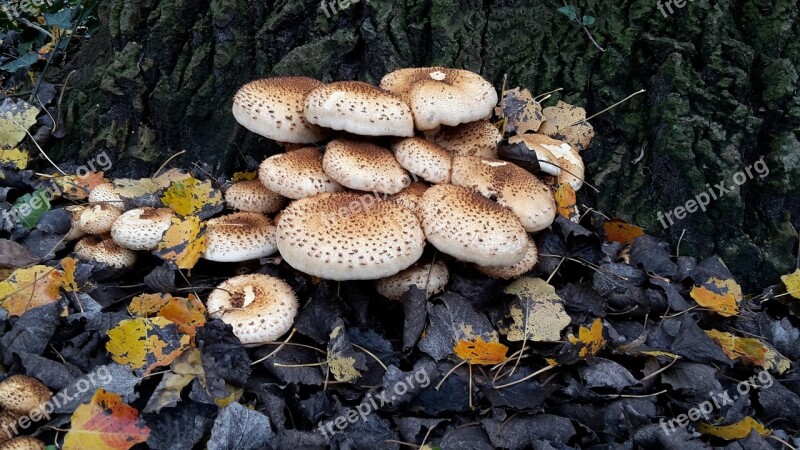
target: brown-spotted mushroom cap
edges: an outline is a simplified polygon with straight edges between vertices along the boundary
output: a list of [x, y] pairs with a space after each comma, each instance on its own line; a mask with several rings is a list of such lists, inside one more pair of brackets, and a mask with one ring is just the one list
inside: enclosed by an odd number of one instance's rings
[[568, 104], [560, 100], [556, 106], [544, 108], [543, 113], [546, 119], [537, 132], [566, 142], [576, 147], [577, 151], [584, 151], [589, 145], [594, 135], [593, 126], [586, 121], [586, 113], [583, 108]]
[[45, 444], [38, 439], [27, 436], [19, 436], [0, 444], [0, 450], [45, 450], [46, 448]]
[[528, 272], [534, 268], [538, 261], [538, 253], [536, 245], [533, 239], [529, 237], [528, 239], [527, 250], [523, 259], [519, 262], [510, 266], [490, 266], [474, 265], [478, 270], [489, 277], [507, 280], [517, 278]]
[[510, 162], [494, 159], [486, 159], [464, 156], [455, 156], [453, 162], [453, 169], [451, 177], [451, 182], [456, 185], [468, 187], [476, 190], [481, 194], [496, 201], [499, 205], [509, 208], [519, 219], [527, 232], [539, 231], [548, 227], [555, 220], [556, 208], [554, 196], [549, 187], [534, 175]]
[[290, 286], [280, 279], [265, 274], [249, 274], [234, 277], [225, 281], [210, 293], [206, 305], [209, 316], [220, 319], [232, 326], [234, 333], [244, 345], [256, 345], [277, 340], [291, 328], [298, 310], [298, 299]]
[[86, 233], [80, 228], [80, 218], [82, 213], [87, 207], [83, 205], [71, 205], [65, 207], [65, 210], [70, 213], [71, 217], [71, 226], [69, 231], [64, 237], [64, 241], [72, 241], [82, 238]]
[[80, 229], [87, 234], [96, 235], [104, 234], [109, 232], [116, 219], [123, 214], [121, 210], [107, 203], [99, 203], [97, 204], [91, 204], [87, 205], [80, 214], [79, 221]]
[[277, 141], [289, 143], [313, 143], [326, 139], [330, 131], [307, 122], [304, 116], [304, 99], [306, 94], [314, 89], [324, 85], [322, 82], [308, 77], [274, 77], [252, 81], [242, 86], [234, 96], [232, 112], [237, 122], [252, 132]]
[[17, 414], [10, 411], [0, 410], [0, 443], [8, 440], [14, 435], [8, 436], [10, 435], [2, 430], [13, 430], [15, 426], [18, 426], [17, 421], [20, 416]]
[[340, 184], [330, 178], [323, 170], [323, 159], [322, 152], [315, 147], [308, 147], [301, 149], [295, 150], [270, 156], [261, 163], [259, 170], [259, 181], [270, 190], [290, 199], [300, 199], [326, 192], [338, 192], [344, 189]]
[[476, 73], [465, 70], [439, 67], [400, 69], [385, 75], [381, 81], [381, 88], [396, 93], [411, 107], [416, 128], [420, 130], [431, 130], [441, 125], [454, 126], [465, 123], [488, 118], [498, 101], [497, 93], [491, 83]]
[[284, 210], [278, 223], [276, 235], [279, 252], [288, 264], [299, 271], [325, 279], [336, 280], [361, 280], [376, 279], [392, 275], [410, 266], [421, 257], [425, 243], [425, 238], [418, 220], [411, 211], [392, 201], [377, 199], [371, 194], [336, 193], [320, 195], [295, 201]]
[[406, 269], [392, 276], [376, 280], [375, 284], [377, 292], [391, 300], [401, 300], [401, 298], [411, 286], [415, 286], [424, 292], [427, 285], [427, 298], [442, 291], [446, 285], [449, 279], [449, 273], [446, 265], [439, 260], [432, 264], [430, 262], [422, 263], [417, 263]]
[[74, 252], [79, 259], [87, 262], [92, 261], [106, 264], [118, 269], [130, 268], [134, 265], [137, 257], [135, 252], [129, 249], [118, 246], [109, 236], [88, 236], [79, 240], [75, 245]]
[[424, 193], [430, 186], [421, 182], [415, 182], [410, 185], [398, 193], [391, 196], [389, 200], [393, 201], [410, 210], [419, 218], [418, 209], [418, 204]]
[[111, 235], [115, 242], [122, 247], [134, 250], [151, 250], [155, 248], [171, 225], [171, 219], [176, 216], [170, 208], [154, 208], [147, 207], [129, 210], [117, 219], [112, 226]]
[[397, 161], [403, 168], [426, 181], [437, 184], [449, 182], [452, 154], [442, 147], [426, 139], [419, 137], [411, 137], [394, 141], [391, 147]]
[[432, 141], [456, 155], [471, 156], [476, 156], [486, 158], [498, 158], [498, 145], [502, 138], [500, 131], [488, 121], [483, 121], [471, 122], [455, 127], [443, 127], [435, 133], [428, 133], [429, 137]]
[[225, 193], [225, 199], [228, 206], [233, 209], [240, 211], [267, 214], [276, 212], [284, 206], [285, 202], [285, 198], [279, 194], [269, 189], [258, 180], [251, 180], [233, 183]]
[[366, 136], [414, 136], [414, 122], [409, 106], [392, 93], [366, 83], [357, 81], [343, 81], [332, 83], [319, 87], [308, 93], [305, 100], [305, 117], [310, 122], [325, 127]]
[[102, 183], [94, 187], [89, 193], [88, 200], [91, 203], [104, 203], [124, 211], [124, 203], [115, 186], [109, 182]]
[[51, 399], [52, 395], [48, 388], [38, 379], [25, 375], [12, 375], [1, 382], [0, 383], [0, 408], [7, 410], [20, 415], [27, 415]]
[[425, 193], [420, 201], [419, 208], [422, 218], [422, 227], [429, 242], [442, 252], [464, 261], [487, 265], [506, 266], [515, 264], [522, 260], [526, 251], [528, 237], [518, 218], [510, 211], [469, 188], [447, 184], [431, 186]]
[[237, 262], [250, 260], [268, 256], [274, 253], [277, 249], [275, 238], [275, 227], [270, 219], [262, 214], [251, 212], [238, 212], [211, 219], [207, 221], [206, 235], [207, 239], [206, 248], [202, 257], [207, 260], [221, 262]]
[[390, 150], [370, 143], [346, 139], [335, 139], [328, 144], [323, 159], [323, 166], [325, 173], [338, 183], [351, 189], [369, 192], [392, 194], [399, 192], [411, 183], [409, 175], [398, 162]]

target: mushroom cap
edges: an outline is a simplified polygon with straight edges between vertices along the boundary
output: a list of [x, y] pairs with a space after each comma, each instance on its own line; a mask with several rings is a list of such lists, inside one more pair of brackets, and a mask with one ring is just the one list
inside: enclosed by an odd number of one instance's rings
[[122, 269], [132, 267], [135, 263], [137, 256], [135, 252], [129, 249], [118, 246], [109, 236], [102, 236], [92, 235], [81, 239], [75, 244], [74, 252], [79, 259], [86, 262], [92, 261], [106, 264], [118, 269]]
[[113, 224], [111, 230], [111, 235], [115, 243], [122, 247], [134, 250], [151, 250], [155, 248], [171, 225], [171, 219], [175, 217], [175, 213], [170, 208], [155, 208], [145, 207], [130, 210], [121, 215]]
[[534, 175], [510, 162], [500, 160], [463, 156], [454, 156], [451, 179], [453, 184], [467, 187], [477, 190], [480, 194], [493, 199], [500, 205], [509, 208], [519, 219], [527, 232], [539, 231], [548, 227], [555, 220], [556, 212], [556, 206], [554, 196], [549, 187]]
[[237, 212], [208, 220], [206, 231], [207, 240], [203, 258], [207, 260], [221, 262], [237, 262], [250, 260], [268, 256], [274, 253], [277, 249], [275, 238], [275, 227], [270, 219], [262, 214], [253, 212]]
[[301, 199], [325, 192], [338, 192], [344, 189], [341, 185], [331, 179], [323, 170], [323, 159], [322, 152], [315, 147], [308, 147], [271, 156], [262, 162], [259, 169], [259, 180], [266, 188], [290, 199]]
[[418, 204], [426, 190], [429, 188], [429, 185], [421, 182], [415, 182], [410, 185], [398, 193], [390, 197], [389, 200], [393, 201], [410, 210], [419, 218], [420, 218], [418, 211]]
[[80, 214], [79, 221], [80, 230], [88, 234], [97, 235], [108, 233], [116, 219], [122, 215], [122, 211], [108, 203], [88, 204]]
[[38, 439], [27, 436], [19, 436], [0, 444], [0, 450], [45, 450], [46, 448], [45, 444]]
[[251, 180], [233, 183], [225, 193], [225, 199], [229, 207], [238, 211], [262, 213], [263, 214], [273, 213], [281, 209], [285, 203], [285, 198], [269, 189], [258, 180]]
[[115, 186], [110, 181], [96, 185], [89, 193], [88, 200], [91, 203], [105, 203], [115, 207], [121, 210], [125, 210], [124, 203]]
[[274, 341], [291, 329], [299, 307], [297, 297], [289, 285], [280, 279], [265, 274], [250, 274], [233, 277], [223, 282], [209, 294], [206, 304], [209, 317], [218, 318], [232, 326], [234, 333], [244, 345], [251, 345]]
[[446, 265], [442, 261], [437, 261], [432, 264], [430, 262], [422, 263], [417, 263], [406, 269], [392, 276], [380, 279], [375, 282], [376, 290], [383, 296], [391, 300], [401, 300], [401, 298], [412, 285], [417, 287], [421, 290], [425, 291], [427, 286], [427, 293], [426, 298], [430, 298], [433, 295], [442, 291], [449, 280], [449, 272]]
[[71, 214], [71, 227], [67, 234], [63, 237], [65, 241], [72, 241], [82, 238], [86, 233], [81, 228], [80, 219], [82, 212], [88, 207], [84, 205], [71, 205], [63, 208]]
[[408, 267], [420, 258], [425, 245], [425, 238], [418, 220], [411, 211], [391, 201], [377, 199], [370, 194], [360, 195], [352, 193], [335, 193], [316, 196], [292, 202], [282, 213], [276, 232], [278, 249], [286, 262], [295, 269], [321, 278], [335, 280], [357, 280], [376, 279], [392, 275]]
[[420, 137], [410, 137], [394, 141], [391, 148], [398, 163], [405, 169], [429, 182], [438, 184], [449, 182], [452, 154], [442, 147], [430, 141]]
[[19, 415], [10, 411], [0, 410], [0, 443], [1, 443], [10, 439], [10, 435], [2, 430], [13, 430], [14, 426], [17, 426], [17, 420], [19, 419]]
[[508, 266], [518, 263], [525, 255], [528, 237], [518, 218], [509, 210], [486, 198], [469, 188], [447, 184], [431, 186], [423, 196], [419, 204], [423, 230], [429, 242], [442, 252], [464, 261], [487, 265]]
[[478, 74], [465, 70], [439, 67], [400, 69], [385, 75], [381, 81], [380, 87], [397, 94], [411, 107], [416, 128], [420, 130], [430, 130], [442, 125], [454, 126], [464, 123], [489, 118], [499, 99], [493, 85]]
[[528, 272], [534, 268], [538, 261], [538, 252], [537, 247], [533, 239], [529, 235], [525, 255], [521, 261], [511, 266], [489, 266], [475, 265], [476, 269], [482, 273], [492, 278], [507, 280], [517, 278]]
[[335, 181], [348, 188], [362, 191], [392, 194], [399, 192], [411, 183], [410, 177], [394, 156], [390, 150], [370, 143], [346, 139], [337, 139], [331, 141], [327, 146], [323, 159], [323, 167], [326, 174]]
[[325, 84], [309, 77], [275, 77], [252, 81], [242, 86], [234, 96], [232, 111], [237, 122], [252, 132], [277, 141], [289, 143], [313, 143], [326, 139], [330, 131], [307, 122], [304, 116], [304, 100], [305, 94]]
[[49, 389], [39, 380], [33, 377], [19, 374], [7, 378], [0, 383], [0, 408], [7, 410], [20, 415], [27, 415], [51, 399], [52, 395]]
[[498, 158], [498, 152], [497, 148], [502, 138], [500, 131], [487, 120], [467, 123], [456, 127], [443, 127], [429, 136], [432, 141], [456, 155], [471, 156], [476, 156], [486, 158]]
[[372, 136], [414, 136], [414, 121], [409, 106], [392, 93], [366, 83], [357, 81], [341, 81], [318, 87], [307, 94], [305, 100], [305, 118], [311, 123], [337, 130], [343, 130], [354, 134]]
[[[582, 187], [585, 171], [584, 163], [576, 147], [566, 142], [558, 140], [542, 134], [528, 134], [509, 138], [509, 144], [523, 143], [530, 149], [536, 151], [538, 159], [546, 159], [553, 164], [540, 162], [540, 166], [543, 171], [558, 177], [558, 183], [569, 183], [573, 189], [577, 191]], [[540, 154], [540, 150], [546, 151]]]
[[594, 131], [592, 125], [586, 121], [586, 111], [582, 108], [559, 101], [556, 106], [544, 108], [543, 113], [546, 119], [537, 132], [566, 142], [576, 147], [577, 151], [584, 151], [589, 145], [594, 135]]

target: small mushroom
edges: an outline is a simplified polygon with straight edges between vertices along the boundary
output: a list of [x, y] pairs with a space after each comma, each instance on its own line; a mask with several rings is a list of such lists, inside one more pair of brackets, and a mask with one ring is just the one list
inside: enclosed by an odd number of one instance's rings
[[45, 444], [41, 441], [35, 438], [27, 436], [19, 436], [0, 444], [0, 450], [45, 450], [46, 448]]
[[323, 159], [322, 152], [315, 147], [308, 147], [271, 156], [262, 162], [259, 169], [259, 180], [266, 188], [290, 199], [299, 199], [309, 197], [325, 192], [338, 192], [344, 189], [340, 184], [330, 178], [323, 170]]
[[206, 305], [209, 316], [220, 319], [232, 326], [234, 333], [244, 345], [256, 345], [277, 340], [291, 328], [298, 310], [298, 299], [289, 285], [280, 279], [265, 274], [249, 274], [234, 277], [225, 281], [210, 293]]
[[88, 204], [81, 212], [79, 218], [79, 229], [86, 234], [97, 235], [108, 233], [116, 219], [122, 215], [122, 211], [108, 203]]
[[130, 210], [121, 215], [113, 224], [111, 230], [111, 235], [115, 243], [124, 248], [135, 250], [151, 250], [155, 248], [171, 225], [171, 219], [175, 217], [175, 213], [169, 208], [156, 208], [145, 207]]
[[274, 253], [277, 249], [275, 238], [275, 227], [270, 219], [262, 214], [253, 212], [238, 212], [207, 220], [206, 236], [207, 240], [203, 258], [207, 260], [221, 262], [240, 262], [268, 256]]
[[64, 208], [71, 216], [71, 226], [69, 231], [64, 237], [64, 241], [73, 241], [81, 238], [86, 234], [81, 228], [80, 219], [82, 212], [86, 209], [86, 205], [71, 205]]
[[476, 269], [488, 276], [494, 278], [507, 280], [517, 278], [528, 272], [534, 268], [538, 261], [538, 253], [536, 245], [533, 239], [529, 236], [525, 255], [521, 261], [511, 266], [489, 266], [475, 265]]
[[452, 159], [452, 155], [449, 151], [438, 145], [421, 137], [411, 137], [395, 141], [391, 147], [397, 162], [405, 169], [429, 182], [438, 184], [449, 182]]
[[380, 83], [380, 87], [398, 95], [409, 105], [413, 113], [415, 126], [420, 130], [430, 130], [442, 125], [454, 126], [464, 123], [489, 118], [498, 101], [498, 95], [492, 84], [478, 74], [465, 70], [440, 67], [430, 67], [426, 68], [410, 68], [397, 70], [384, 76]]
[[120, 246], [115, 243], [111, 237], [92, 235], [81, 239], [75, 244], [74, 252], [79, 259], [86, 262], [92, 261], [109, 265], [117, 269], [131, 268], [135, 263], [137, 255], [134, 251]]
[[330, 131], [307, 122], [304, 116], [304, 99], [306, 94], [314, 89], [325, 85], [321, 82], [307, 77], [275, 77], [252, 81], [242, 86], [234, 96], [232, 112], [237, 122], [252, 132], [277, 141], [288, 143], [312, 143], [322, 141], [328, 137]]
[[335, 139], [328, 144], [323, 159], [323, 166], [325, 173], [338, 183], [351, 189], [389, 194], [395, 194], [410, 184], [412, 180], [389, 149], [365, 142], [346, 139]]
[[308, 93], [305, 99], [305, 118], [311, 123], [337, 130], [343, 130], [354, 134], [368, 136], [397, 136], [408, 137], [414, 135], [414, 121], [408, 105], [392, 93], [366, 83], [357, 81], [343, 81], [332, 83], [319, 87]]
[[109, 182], [105, 182], [94, 187], [89, 193], [88, 200], [91, 203], [105, 203], [123, 211], [125, 207], [124, 203], [115, 186]]
[[434, 142], [449, 151], [454, 155], [475, 156], [486, 158], [498, 158], [498, 145], [503, 138], [499, 130], [487, 120], [483, 120], [469, 123], [454, 127], [441, 127], [438, 131], [427, 133], [429, 138]]
[[52, 395], [48, 388], [39, 379], [25, 375], [20, 374], [11, 376], [0, 382], [0, 408], [12, 412], [21, 416], [28, 415], [34, 410], [39, 408], [45, 403], [51, 399]]
[[446, 285], [449, 279], [449, 273], [446, 265], [439, 260], [432, 264], [430, 262], [422, 263], [417, 263], [406, 269], [392, 276], [380, 279], [375, 282], [376, 290], [383, 296], [391, 300], [401, 300], [401, 297], [408, 291], [411, 286], [415, 286], [423, 291], [427, 291], [426, 298], [429, 298], [435, 294], [441, 292]]
[[270, 190], [266, 187], [258, 180], [251, 180], [234, 183], [229, 187], [225, 193], [225, 200], [230, 208], [240, 211], [267, 214], [276, 212], [284, 206], [286, 200], [281, 195]]

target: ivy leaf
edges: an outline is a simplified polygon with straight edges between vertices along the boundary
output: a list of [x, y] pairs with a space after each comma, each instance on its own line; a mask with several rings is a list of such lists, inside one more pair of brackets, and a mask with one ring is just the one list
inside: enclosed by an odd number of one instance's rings
[[204, 222], [201, 222], [199, 218], [195, 216], [189, 216], [183, 219], [179, 218], [173, 218], [171, 227], [165, 232], [154, 253], [165, 261], [169, 262], [180, 269], [192, 269], [204, 252], [206, 247], [207, 240], [205, 234], [206, 227]]
[[12, 214], [19, 219], [22, 224], [29, 229], [35, 228], [44, 213], [50, 210], [50, 204], [43, 190], [39, 189], [32, 193], [26, 194], [18, 198], [12, 208]]
[[126, 450], [139, 443], [147, 442], [150, 430], [139, 417], [136, 409], [123, 403], [119, 394], [98, 389], [89, 404], [82, 404], [76, 409], [71, 418], [72, 426], [65, 438], [63, 450], [72, 450], [90, 449], [97, 450]]
[[20, 69], [26, 69], [36, 63], [39, 59], [39, 55], [36, 53], [27, 53], [22, 56], [12, 61], [0, 66], [0, 70], [1, 70], [13, 73]]
[[568, 5], [570, 6], [565, 6], [558, 8], [558, 12], [566, 16], [572, 21], [577, 20], [578, 14], [576, 8], [572, 5]]
[[180, 333], [176, 324], [162, 316], [152, 318], [141, 318], [121, 321], [118, 326], [108, 331], [109, 340], [106, 346], [114, 361], [120, 364], [126, 364], [141, 374], [147, 374], [155, 368], [169, 364], [190, 346], [190, 336]]
[[596, 19], [594, 16], [584, 15], [582, 19], [582, 21], [583, 25], [587, 26], [587, 27], [592, 25], [595, 23]]
[[54, 13], [44, 13], [43, 15], [45, 19], [48, 26], [54, 26], [64, 30], [71, 28], [72, 24], [72, 17], [73, 13], [71, 9], [66, 8]]
[[37, 307], [57, 302], [60, 297], [60, 289], [63, 279], [63, 272], [44, 265], [37, 265], [32, 267], [15, 270], [7, 280], [0, 282], [0, 306], [7, 310], [10, 315], [20, 316], [26, 312]]

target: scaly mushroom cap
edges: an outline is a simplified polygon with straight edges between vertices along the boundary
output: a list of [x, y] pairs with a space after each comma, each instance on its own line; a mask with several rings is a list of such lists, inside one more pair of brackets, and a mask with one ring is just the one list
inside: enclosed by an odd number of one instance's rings
[[311, 123], [337, 130], [343, 130], [354, 134], [370, 136], [414, 136], [413, 119], [409, 106], [394, 94], [366, 83], [357, 81], [342, 81], [321, 86], [308, 93], [305, 99], [305, 118]]
[[16, 425], [17, 427], [17, 420], [21, 417], [17, 414], [10, 411], [0, 410], [0, 443], [9, 440], [11, 437], [3, 430], [13, 430]]
[[82, 238], [86, 233], [81, 228], [80, 220], [82, 212], [88, 207], [84, 205], [72, 205], [63, 208], [71, 214], [71, 227], [67, 234], [63, 237], [65, 241], [72, 241]]
[[488, 121], [483, 121], [471, 122], [455, 127], [443, 127], [436, 132], [428, 133], [431, 140], [455, 155], [472, 156], [476, 156], [486, 158], [498, 158], [498, 152], [497, 148], [502, 138], [501, 134], [496, 127]]
[[124, 203], [115, 186], [109, 182], [102, 183], [94, 187], [89, 193], [88, 200], [91, 203], [105, 203], [124, 211]]
[[406, 269], [392, 276], [376, 280], [375, 284], [377, 292], [391, 300], [401, 300], [401, 298], [412, 285], [417, 287], [424, 292], [427, 284], [427, 298], [442, 291], [446, 285], [449, 279], [449, 273], [446, 265], [440, 261], [436, 261], [433, 265], [429, 262], [425, 263], [417, 263]]
[[7, 410], [20, 415], [28, 415], [33, 411], [51, 399], [52, 395], [48, 388], [38, 379], [25, 375], [13, 375], [0, 382], [0, 408]]
[[239, 212], [222, 216], [208, 220], [206, 232], [207, 242], [203, 258], [211, 261], [224, 262], [237, 262], [250, 260], [268, 256], [274, 253], [277, 249], [275, 238], [275, 227], [269, 218], [259, 213], [249, 212]]
[[1, 444], [0, 445], [0, 450], [45, 450], [46, 448], [45, 444], [38, 439], [26, 436], [20, 436]]
[[225, 199], [229, 207], [238, 211], [253, 212], [264, 214], [274, 213], [281, 209], [285, 203], [285, 198], [264, 186], [259, 180], [236, 182], [229, 187], [225, 193]]
[[400, 69], [385, 75], [381, 81], [380, 87], [398, 95], [411, 107], [416, 128], [420, 130], [430, 130], [442, 125], [455, 126], [460, 124], [488, 118], [498, 101], [497, 93], [491, 83], [476, 73], [465, 70], [439, 67]]
[[586, 117], [586, 113], [583, 108], [568, 104], [560, 100], [556, 106], [544, 108], [543, 113], [546, 119], [537, 132], [566, 142], [574, 146], [579, 151], [585, 150], [589, 145], [594, 135], [594, 131], [592, 125], [585, 121]]
[[364, 142], [346, 139], [335, 139], [328, 144], [323, 159], [323, 169], [328, 176], [342, 185], [355, 190], [392, 194], [399, 192], [411, 183], [410, 177], [393, 155], [390, 150], [379, 146]]
[[324, 85], [322, 82], [308, 77], [274, 77], [252, 81], [242, 86], [234, 96], [232, 112], [237, 122], [252, 132], [277, 141], [289, 143], [313, 143], [326, 139], [330, 131], [307, 122], [304, 116], [304, 99], [306, 94], [314, 89]]
[[390, 197], [389, 200], [393, 201], [410, 210], [421, 219], [418, 210], [418, 204], [422, 197], [422, 196], [429, 187], [427, 184], [420, 182], [415, 182], [410, 185], [398, 193]]
[[411, 137], [395, 141], [391, 147], [398, 163], [405, 169], [429, 182], [438, 184], [449, 182], [452, 154], [442, 147], [432, 142], [420, 137]]
[[283, 212], [277, 227], [277, 244], [281, 255], [288, 264], [298, 270], [321, 278], [333, 280], [355, 280], [376, 279], [392, 275], [410, 266], [421, 257], [425, 243], [425, 238], [418, 220], [411, 211], [392, 201], [380, 200], [369, 194], [337, 193], [324, 194], [292, 202]]
[[493, 159], [484, 159], [475, 157], [455, 156], [453, 162], [453, 168], [451, 179], [453, 184], [474, 189], [486, 197], [496, 200], [498, 204], [509, 208], [519, 219], [527, 232], [535, 232], [546, 228], [555, 220], [556, 208], [554, 197], [549, 187], [529, 172], [509, 162]]
[[494, 278], [507, 280], [517, 278], [528, 272], [534, 268], [538, 261], [538, 251], [535, 243], [533, 239], [529, 237], [526, 252], [524, 258], [516, 264], [509, 266], [489, 266], [475, 265], [476, 269], [488, 276]]
[[330, 178], [323, 170], [323, 159], [322, 152], [314, 146], [270, 156], [262, 162], [259, 169], [259, 181], [270, 190], [290, 199], [299, 199], [309, 197], [326, 192], [338, 192], [344, 189], [341, 185]]
[[137, 257], [135, 252], [117, 245], [109, 236], [97, 236], [93, 235], [82, 238], [75, 245], [74, 252], [79, 259], [86, 262], [92, 261], [106, 264], [118, 269], [122, 269], [132, 267], [135, 263]]
[[116, 219], [123, 214], [121, 210], [107, 203], [100, 203], [92, 205], [92, 204], [86, 206], [81, 213], [79, 219], [79, 224], [80, 230], [88, 234], [97, 235], [108, 233]]
[[419, 209], [422, 216], [422, 226], [428, 241], [441, 251], [464, 261], [487, 265], [508, 266], [515, 264], [522, 260], [526, 251], [528, 237], [518, 218], [509, 210], [488, 199], [468, 188], [447, 184], [431, 186], [423, 196], [419, 204]]
[[171, 219], [176, 216], [170, 208], [154, 208], [146, 207], [129, 210], [122, 215], [112, 224], [111, 235], [115, 243], [122, 247], [134, 250], [151, 250], [157, 247], [164, 234], [171, 225]]
[[298, 299], [290, 286], [280, 279], [265, 274], [249, 274], [234, 277], [225, 281], [209, 294], [206, 305], [209, 316], [220, 319], [232, 326], [234, 333], [244, 345], [260, 344], [277, 340], [291, 328], [298, 310]]

